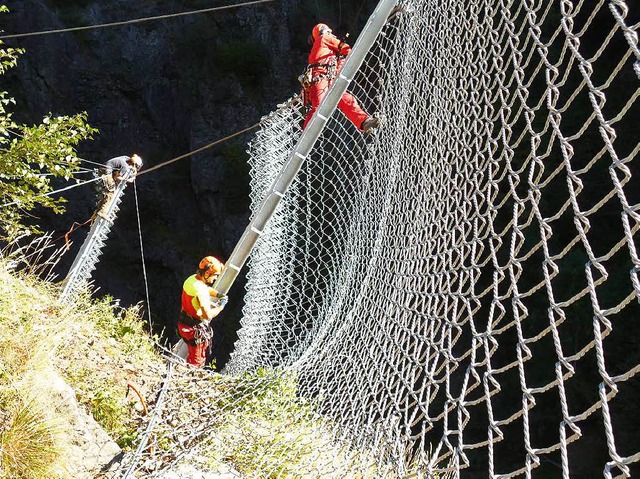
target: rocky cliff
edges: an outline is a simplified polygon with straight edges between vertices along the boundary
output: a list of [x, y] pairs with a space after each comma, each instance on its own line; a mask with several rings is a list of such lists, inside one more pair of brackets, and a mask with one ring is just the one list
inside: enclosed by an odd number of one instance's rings
[[[136, 152], [144, 158], [147, 167], [164, 162], [252, 125], [299, 89], [296, 78], [306, 64], [307, 36], [313, 24], [321, 20], [354, 37], [377, 1], [325, 1], [276, 0], [268, 3], [220, 11], [175, 17], [128, 25], [5, 40], [8, 45], [26, 48], [18, 67], [1, 81], [17, 101], [15, 119], [26, 124], [36, 122], [49, 112], [64, 114], [87, 111], [90, 124], [101, 131], [95, 139], [80, 146], [80, 156], [99, 164], [114, 156]], [[170, 340], [174, 339], [172, 323], [178, 311], [181, 283], [205, 253], [227, 258], [248, 221], [248, 172], [245, 150], [252, 133], [247, 134], [141, 177], [136, 182], [153, 319]], [[2, 17], [2, 29], [8, 34], [101, 24], [227, 5], [229, 1], [131, 0], [73, 0], [62, 2], [51, 0], [17, 0], [5, 2], [12, 12]], [[134, 191], [130, 188], [93, 279], [101, 294], [110, 294], [129, 304], [145, 299]], [[75, 221], [84, 222], [93, 211], [94, 199], [89, 187], [70, 190], [68, 212], [62, 217], [43, 216], [44, 227], [63, 236]], [[225, 339], [219, 346], [221, 364], [231, 345], [242, 304], [242, 276], [231, 292], [231, 301], [225, 315]], [[59, 273], [64, 276], [87, 232], [79, 229], [71, 235], [73, 244]]]

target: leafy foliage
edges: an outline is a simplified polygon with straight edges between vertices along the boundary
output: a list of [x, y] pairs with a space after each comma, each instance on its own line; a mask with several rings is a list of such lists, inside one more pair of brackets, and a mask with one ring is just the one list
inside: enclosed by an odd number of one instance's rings
[[[68, 180], [78, 171], [80, 160], [76, 154], [75, 148], [80, 141], [90, 138], [98, 131], [88, 125], [86, 112], [70, 116], [47, 115], [39, 125], [30, 126], [15, 124], [8, 107], [16, 101], [6, 92], [0, 92], [0, 235], [9, 239], [14, 238], [26, 229], [24, 216], [38, 206], [52, 209], [55, 213], [63, 213], [65, 198], [55, 199], [47, 195], [54, 191], [53, 179], [60, 178]], [[16, 65], [18, 57], [22, 50], [9, 48], [0, 48], [0, 75]], [[37, 225], [33, 225], [32, 229], [37, 232]], [[7, 9], [0, 7], [0, 12]]]

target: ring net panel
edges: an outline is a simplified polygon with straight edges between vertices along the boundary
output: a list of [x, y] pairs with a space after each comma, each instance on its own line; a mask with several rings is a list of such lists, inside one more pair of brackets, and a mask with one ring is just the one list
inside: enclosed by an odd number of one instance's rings
[[[638, 46], [639, 5], [621, 1], [460, 1], [444, 2], [401, 2], [403, 10], [391, 18], [349, 88], [363, 107], [381, 118], [384, 126], [371, 135], [363, 135], [336, 111], [258, 244], [251, 259], [243, 326], [228, 371], [234, 373], [262, 366], [297, 370], [299, 395], [319, 400], [323, 414], [337, 421], [348, 434], [378, 444], [399, 472], [445, 470], [471, 477], [508, 477], [541, 473], [629, 476], [638, 459], [637, 421], [629, 416], [638, 388], [638, 241], [640, 189], [638, 185], [640, 53]], [[266, 118], [250, 149], [253, 165], [253, 199], [255, 208], [292, 148], [304, 113], [295, 101]]]
[[[640, 4], [618, 0], [451, 0], [446, 2], [403, 0], [383, 29], [349, 88], [363, 108], [381, 118], [381, 128], [365, 136], [336, 110], [257, 243], [249, 262], [244, 314], [235, 349], [223, 375], [175, 373], [163, 406], [156, 409], [154, 433], [135, 472], [155, 478], [199, 477], [192, 469], [218, 471], [224, 477], [420, 478], [631, 477], [640, 460], [637, 411], [640, 325], [639, 241], [640, 67]], [[249, 147], [252, 169], [252, 207], [255, 211], [301, 136], [304, 108], [295, 97], [266, 117]]]

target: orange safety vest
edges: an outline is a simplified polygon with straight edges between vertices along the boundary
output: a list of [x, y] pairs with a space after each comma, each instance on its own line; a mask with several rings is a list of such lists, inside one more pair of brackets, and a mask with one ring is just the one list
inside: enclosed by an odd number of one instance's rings
[[181, 307], [184, 312], [193, 319], [200, 320], [203, 318], [197, 313], [201, 310], [201, 305], [197, 295], [198, 291], [203, 288], [206, 288], [208, 295], [208, 287], [201, 281], [197, 279], [195, 273], [184, 281], [181, 299]]

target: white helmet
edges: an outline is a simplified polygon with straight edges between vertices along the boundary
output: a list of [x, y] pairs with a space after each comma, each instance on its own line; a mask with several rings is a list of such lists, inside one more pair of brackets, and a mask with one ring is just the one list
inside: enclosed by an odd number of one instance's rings
[[142, 158], [138, 155], [134, 153], [130, 158], [130, 159], [134, 166], [138, 169], [142, 168], [143, 164]]

